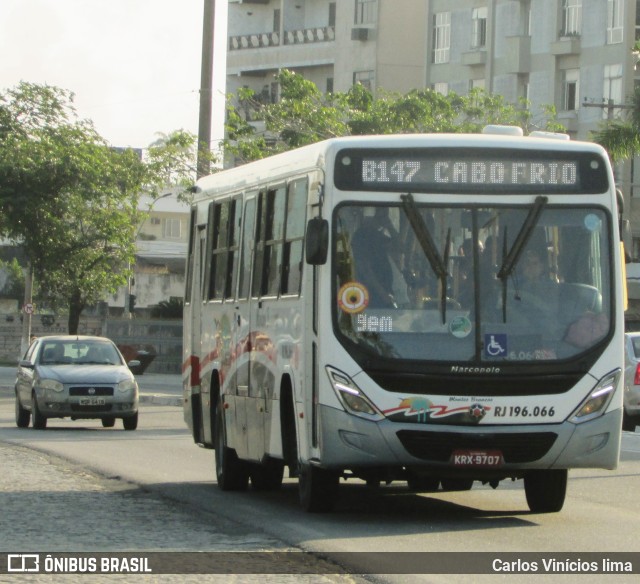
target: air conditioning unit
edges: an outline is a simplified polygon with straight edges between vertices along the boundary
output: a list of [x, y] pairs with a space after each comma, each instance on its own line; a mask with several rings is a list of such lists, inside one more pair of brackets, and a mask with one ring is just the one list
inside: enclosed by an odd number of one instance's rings
[[357, 28], [352, 28], [351, 35], [351, 39], [354, 40], [364, 41], [368, 40], [370, 28], [359, 27], [355, 27]]

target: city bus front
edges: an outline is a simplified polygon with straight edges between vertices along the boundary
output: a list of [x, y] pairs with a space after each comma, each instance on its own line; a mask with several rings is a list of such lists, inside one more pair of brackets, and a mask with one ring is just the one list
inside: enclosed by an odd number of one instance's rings
[[344, 149], [336, 153], [331, 227], [330, 298], [324, 306], [331, 311], [333, 339], [322, 339], [316, 436], [318, 465], [368, 480], [403, 479], [416, 488], [469, 488], [475, 479], [495, 485], [504, 478], [523, 478], [530, 508], [540, 511], [558, 511], [563, 505], [568, 468], [615, 468], [619, 457], [621, 418], [622, 301], [616, 212], [610, 168], [599, 149], [553, 148], [545, 142], [541, 149], [503, 147]]

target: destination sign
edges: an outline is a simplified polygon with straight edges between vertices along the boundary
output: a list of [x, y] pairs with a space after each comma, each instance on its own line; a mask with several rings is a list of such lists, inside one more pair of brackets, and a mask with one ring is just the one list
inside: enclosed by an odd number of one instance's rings
[[335, 182], [337, 187], [344, 190], [360, 190], [418, 192], [435, 192], [486, 193], [494, 192], [537, 193], [600, 193], [607, 190], [608, 179], [606, 165], [598, 155], [591, 153], [569, 153], [565, 152], [543, 153], [523, 150], [519, 151], [474, 150], [449, 148], [445, 149], [397, 149], [393, 150], [353, 149], [341, 151], [336, 159]]

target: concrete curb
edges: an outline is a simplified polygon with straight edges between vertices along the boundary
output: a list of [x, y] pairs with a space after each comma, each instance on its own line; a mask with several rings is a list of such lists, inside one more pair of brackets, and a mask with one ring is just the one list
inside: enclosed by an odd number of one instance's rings
[[170, 395], [152, 394], [139, 394], [139, 403], [146, 405], [154, 405], [165, 406], [182, 407], [182, 398], [177, 396]]

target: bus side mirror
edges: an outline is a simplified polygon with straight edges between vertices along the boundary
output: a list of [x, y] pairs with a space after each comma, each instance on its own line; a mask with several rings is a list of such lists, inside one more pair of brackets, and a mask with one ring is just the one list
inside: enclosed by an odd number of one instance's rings
[[326, 263], [328, 253], [329, 241], [329, 226], [328, 221], [319, 217], [315, 217], [308, 221], [306, 234], [305, 251], [306, 262], [311, 265], [322, 265]]

